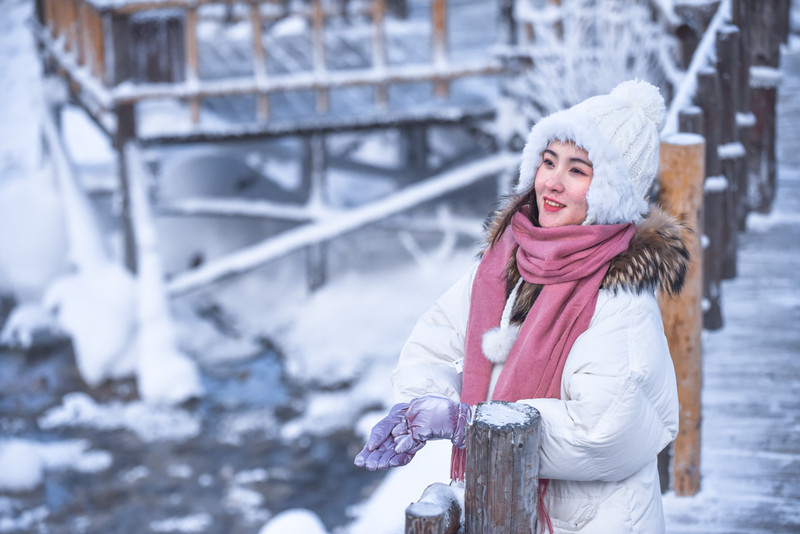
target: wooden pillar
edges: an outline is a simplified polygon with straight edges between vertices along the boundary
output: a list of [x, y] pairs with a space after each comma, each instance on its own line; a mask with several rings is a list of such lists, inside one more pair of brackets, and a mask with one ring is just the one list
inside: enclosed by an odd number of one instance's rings
[[[448, 61], [449, 53], [447, 34], [447, 5], [446, 0], [432, 0], [431, 7], [432, 35], [432, 53], [434, 66], [440, 68], [446, 66]], [[442, 98], [449, 96], [449, 84], [447, 79], [435, 78], [434, 88], [436, 96]]]
[[478, 405], [467, 434], [465, 505], [465, 532], [488, 534], [532, 534], [536, 532], [538, 494], [539, 449], [541, 440], [541, 419], [537, 410], [525, 404], [493, 401]]
[[750, 70], [750, 83], [751, 109], [755, 119], [755, 123], [751, 130], [751, 142], [754, 153], [749, 162], [750, 168], [750, 174], [756, 178], [756, 182], [752, 187], [751, 203], [754, 210], [760, 213], [770, 213], [776, 193], [777, 183], [776, 141], [777, 123], [776, 118], [777, 96], [777, 89], [781, 81], [781, 74], [775, 67], [753, 66]]
[[742, 3], [738, 7], [739, 15], [746, 23], [742, 29], [746, 31], [749, 47], [750, 107], [755, 117], [755, 124], [751, 131], [752, 153], [749, 158], [749, 175], [756, 178], [756, 183], [751, 185], [751, 202], [753, 210], [763, 213], [770, 213], [773, 204], [777, 179], [776, 172], [775, 112], [777, 97], [777, 87], [780, 82], [780, 47], [785, 38], [785, 31], [788, 12], [785, 0], [738, 0]]
[[452, 487], [441, 483], [434, 483], [425, 490], [420, 500], [406, 507], [406, 515], [405, 534], [456, 534], [460, 527], [461, 507]]
[[412, 175], [411, 180], [416, 181], [422, 178], [427, 174], [428, 166], [427, 161], [429, 150], [427, 139], [427, 127], [422, 124], [412, 124], [400, 127], [400, 158], [406, 167], [410, 170]]
[[723, 249], [724, 221], [724, 199], [726, 194], [727, 180], [722, 177], [718, 149], [720, 135], [719, 130], [719, 105], [717, 75], [715, 69], [701, 69], [697, 76], [697, 94], [698, 106], [703, 110], [703, 127], [702, 134], [705, 139], [705, 180], [713, 184], [714, 188], [706, 188], [705, 208], [703, 213], [704, 233], [707, 240], [703, 277], [708, 287], [706, 294], [707, 304], [704, 308], [704, 327], [713, 331], [723, 326], [723, 321], [720, 301], [721, 297], [722, 264], [724, 259]]
[[735, 279], [737, 272], [737, 256], [739, 219], [745, 211], [743, 207], [746, 199], [746, 182], [745, 151], [738, 138], [738, 128], [736, 119], [739, 102], [738, 95], [739, 29], [732, 25], [724, 25], [716, 34], [717, 65], [721, 111], [721, 137], [718, 152], [721, 162], [723, 173], [727, 178], [729, 186], [727, 190], [724, 215], [726, 219], [724, 241], [723, 279]]
[[683, 237], [690, 251], [691, 258], [684, 288], [679, 296], [660, 294], [659, 299], [665, 331], [677, 376], [680, 407], [680, 424], [679, 433], [673, 447], [673, 486], [678, 496], [696, 495], [700, 488], [701, 398], [702, 374], [702, 252], [701, 248], [705, 142], [700, 135], [679, 133], [667, 137], [661, 144], [659, 170], [659, 203], [672, 215], [686, 222], [690, 229]]
[[[185, 42], [184, 46], [185, 52], [185, 66], [186, 70], [184, 79], [191, 85], [195, 85], [199, 79], [199, 58], [197, 32], [198, 16], [198, 8], [196, 4], [191, 4], [187, 6], [185, 13], [185, 25], [184, 32]], [[191, 96], [189, 100], [191, 120], [192, 124], [198, 124], [200, 119], [200, 108], [201, 102], [199, 96]]]
[[[373, 43], [372, 44], [372, 68], [384, 73], [387, 63], [385, 20], [386, 7], [385, 0], [372, 0]], [[384, 110], [388, 109], [388, 84], [382, 81], [376, 85], [375, 92], [376, 105], [379, 109]]]
[[[314, 134], [302, 137], [302, 187], [308, 191], [308, 198], [307, 205], [311, 208], [321, 208], [324, 203], [325, 177], [328, 156], [324, 134]], [[310, 291], [315, 291], [324, 285], [327, 280], [327, 244], [323, 242], [310, 245], [306, 248], [307, 285]]]
[[117, 129], [115, 133], [114, 146], [117, 153], [118, 174], [120, 182], [121, 202], [121, 219], [124, 243], [123, 253], [124, 264], [128, 270], [135, 273], [137, 269], [137, 262], [136, 239], [134, 233], [134, 227], [131, 208], [131, 202], [130, 179], [128, 175], [128, 166], [126, 160], [126, 147], [129, 141], [135, 138], [135, 116], [133, 104], [121, 105], [116, 108], [117, 124]]

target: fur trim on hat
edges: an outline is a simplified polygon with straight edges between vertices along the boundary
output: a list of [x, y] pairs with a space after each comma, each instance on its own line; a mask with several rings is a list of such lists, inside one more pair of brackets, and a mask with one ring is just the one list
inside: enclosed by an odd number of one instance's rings
[[618, 151], [603, 139], [596, 130], [590, 116], [572, 108], [555, 113], [541, 120], [533, 126], [523, 150], [519, 182], [516, 189], [517, 194], [527, 191], [533, 186], [536, 172], [542, 161], [542, 153], [553, 140], [574, 142], [578, 146], [586, 150], [593, 167], [593, 174], [587, 195], [588, 210], [584, 224], [613, 224], [629, 222], [638, 223], [647, 209], [647, 201], [636, 194], [627, 169]]
[[646, 197], [657, 171], [659, 142], [658, 133], [665, 114], [664, 102], [658, 89], [649, 83], [637, 80], [620, 83], [610, 94], [592, 97], [568, 109], [556, 112], [542, 119], [532, 127], [523, 150], [519, 181], [516, 190], [517, 195], [526, 192], [533, 186], [535, 175], [542, 161], [542, 153], [552, 141], [571, 142], [586, 150], [593, 167], [593, 175], [586, 197], [588, 208], [584, 224], [596, 224], [639, 223], [649, 207]]

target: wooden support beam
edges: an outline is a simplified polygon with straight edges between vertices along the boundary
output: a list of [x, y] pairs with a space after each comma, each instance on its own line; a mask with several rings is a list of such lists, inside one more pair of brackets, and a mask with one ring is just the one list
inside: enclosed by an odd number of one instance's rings
[[522, 403], [494, 401], [479, 404], [468, 427], [467, 438], [465, 494], [465, 532], [488, 534], [536, 534], [539, 475], [539, 449], [541, 441], [541, 418], [537, 409]]
[[673, 447], [673, 485], [676, 495], [683, 496], [695, 495], [700, 489], [701, 397], [702, 375], [702, 266], [703, 256], [701, 248], [705, 143], [701, 135], [678, 133], [667, 137], [661, 144], [659, 170], [659, 202], [668, 213], [685, 222], [690, 229], [683, 237], [691, 253], [691, 260], [682, 293], [677, 296], [658, 294], [664, 327], [677, 376], [680, 413], [679, 433]]
[[[435, 67], [442, 68], [448, 63], [449, 52], [447, 34], [447, 7], [446, 0], [432, 0], [431, 9], [432, 33], [432, 62]], [[436, 96], [442, 98], [449, 96], [449, 85], [446, 80], [439, 78], [434, 78], [434, 87]]]

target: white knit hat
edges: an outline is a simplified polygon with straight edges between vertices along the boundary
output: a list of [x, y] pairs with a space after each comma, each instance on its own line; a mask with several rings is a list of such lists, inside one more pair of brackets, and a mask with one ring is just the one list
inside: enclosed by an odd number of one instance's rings
[[593, 176], [586, 196], [588, 208], [585, 224], [612, 224], [630, 222], [639, 223], [648, 209], [646, 198], [658, 170], [659, 132], [665, 116], [665, 104], [658, 88], [644, 81], [630, 80], [620, 84], [608, 94], [592, 97], [568, 109], [556, 112], [540, 120], [532, 127], [523, 150], [517, 193], [523, 193], [532, 188], [536, 172], [542, 161], [542, 154], [552, 140], [570, 141], [586, 150], [593, 165]]

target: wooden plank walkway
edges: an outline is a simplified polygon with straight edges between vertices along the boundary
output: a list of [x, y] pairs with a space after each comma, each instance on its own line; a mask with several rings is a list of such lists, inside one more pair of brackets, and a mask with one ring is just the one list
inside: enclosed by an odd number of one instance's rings
[[668, 534], [779, 534], [800, 533], [800, 50], [796, 48], [783, 54], [782, 63], [783, 82], [779, 89], [778, 118], [778, 190], [772, 213], [768, 215], [749, 215], [747, 230], [739, 235], [738, 277], [723, 284], [722, 301], [725, 325], [722, 330], [704, 333], [702, 456], [701, 462], [702, 490], [696, 497], [679, 498], [672, 494], [664, 496]]

